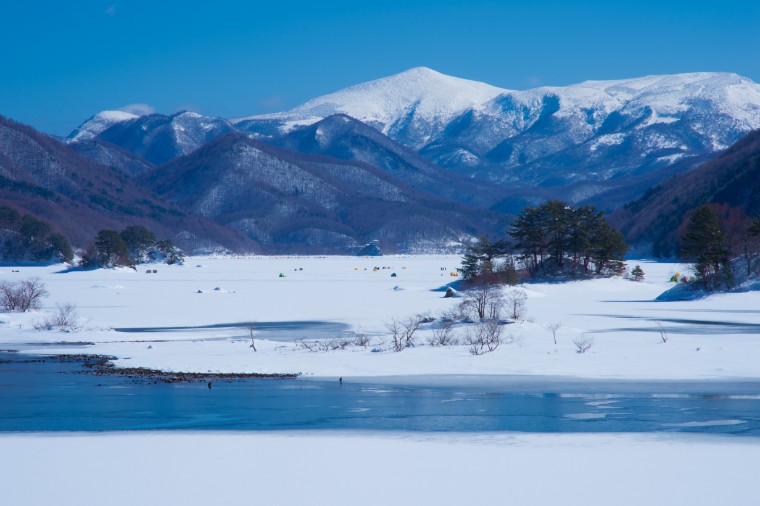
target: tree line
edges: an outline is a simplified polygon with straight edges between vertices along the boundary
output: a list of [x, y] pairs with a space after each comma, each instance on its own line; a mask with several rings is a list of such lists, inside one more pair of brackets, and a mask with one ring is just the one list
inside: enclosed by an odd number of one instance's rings
[[73, 261], [74, 252], [68, 239], [63, 235], [54, 231], [50, 224], [27, 214], [22, 214], [9, 206], [0, 206], [0, 260], [7, 262], [14, 262], [25, 261], [37, 263], [48, 262], [69, 262]]
[[171, 240], [157, 240], [153, 232], [143, 226], [133, 225], [125, 228], [120, 232], [108, 229], [100, 230], [94, 239], [90, 241], [81, 254], [80, 266], [87, 268], [110, 267], [125, 266], [134, 268], [139, 264], [149, 262], [165, 262], [169, 264], [181, 263], [185, 260], [182, 251], [173, 244]]
[[519, 278], [552, 277], [605, 276], [621, 274], [625, 268], [623, 257], [628, 249], [621, 233], [608, 224], [603, 212], [592, 206], [573, 207], [561, 201], [551, 200], [541, 205], [524, 208], [513, 222], [506, 237], [494, 242], [481, 238], [464, 256], [461, 270], [466, 280], [490, 280], [515, 284]]
[[754, 272], [760, 253], [760, 216], [751, 219], [738, 209], [725, 205], [712, 204], [701, 206], [685, 217], [688, 219], [680, 234], [680, 256], [691, 263], [691, 267], [696, 279], [707, 290], [715, 290], [732, 287], [738, 274], [744, 274], [748, 277]]

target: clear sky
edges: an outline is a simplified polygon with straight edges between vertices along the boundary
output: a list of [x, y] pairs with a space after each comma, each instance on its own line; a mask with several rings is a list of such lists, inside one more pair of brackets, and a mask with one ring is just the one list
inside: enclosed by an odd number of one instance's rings
[[222, 117], [233, 117], [288, 109], [312, 97], [418, 66], [426, 66], [444, 73], [512, 89], [523, 89], [543, 85], [565, 85], [586, 80], [698, 71], [730, 71], [760, 81], [760, 0], [531, 0], [409, 0], [265, 1], [83, 0], [67, 1], [1, 0], [0, 11], [0, 113], [49, 133], [65, 134], [97, 111], [142, 104], [142, 109], [170, 113], [185, 109]]

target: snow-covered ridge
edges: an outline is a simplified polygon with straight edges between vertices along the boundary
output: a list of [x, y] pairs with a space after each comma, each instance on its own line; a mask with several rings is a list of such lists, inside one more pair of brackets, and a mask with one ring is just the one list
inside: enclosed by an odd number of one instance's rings
[[[591, 138], [613, 112], [629, 117], [649, 117], [636, 128], [676, 122], [688, 115], [694, 130], [717, 150], [734, 141], [737, 132], [744, 133], [760, 127], [760, 85], [737, 74], [704, 72], [649, 76], [627, 79], [587, 81], [563, 87], [547, 86], [520, 91], [507, 90], [482, 83], [444, 75], [427, 68], [419, 67], [388, 77], [357, 85], [313, 99], [289, 111], [234, 119], [232, 123], [244, 128], [247, 121], [277, 121], [282, 131], [313, 123], [334, 114], [343, 113], [369, 124], [413, 149], [420, 149], [431, 142], [446, 142], [447, 129], [466, 114], [471, 116], [465, 131], [457, 135], [472, 138], [465, 144], [481, 152], [492, 149], [500, 142], [526, 131], [541, 117], [550, 114], [555, 118], [569, 120], [567, 135], [579, 143]], [[711, 127], [710, 117], [720, 119]]]
[[[311, 124], [334, 114], [347, 114], [413, 147], [419, 147], [443, 131], [454, 120], [470, 110], [477, 118], [486, 118], [492, 131], [489, 137], [504, 139], [527, 129], [541, 116], [548, 100], [557, 100], [555, 117], [587, 116], [588, 122], [599, 125], [610, 113], [636, 114], [648, 108], [652, 115], [647, 124], [676, 122], [685, 112], [703, 111], [709, 114], [721, 114], [731, 118], [737, 127], [744, 131], [760, 128], [760, 85], [747, 78], [735, 74], [705, 72], [647, 76], [628, 79], [587, 81], [563, 87], [547, 86], [519, 91], [508, 90], [480, 82], [445, 75], [425, 67], [418, 67], [397, 74], [352, 86], [311, 100], [289, 111], [235, 118], [229, 121], [235, 125], [254, 120], [273, 120], [279, 122], [284, 130]], [[89, 140], [116, 123], [139, 117], [131, 113], [120, 111], [103, 111], [87, 120], [69, 136], [70, 142]], [[219, 119], [186, 112], [196, 124], [207, 123], [206, 128]]]
[[342, 113], [378, 127], [385, 133], [402, 114], [407, 114], [413, 110], [418, 119], [427, 121], [445, 123], [469, 108], [477, 107], [508, 90], [483, 83], [445, 75], [425, 67], [417, 67], [391, 76], [352, 86], [336, 92], [313, 99], [287, 112], [232, 119], [233, 123], [254, 119], [282, 119], [307, 124], [334, 114]]
[[128, 112], [116, 110], [107, 110], [100, 112], [83, 123], [68, 136], [68, 142], [78, 142], [90, 140], [117, 123], [137, 118], [139, 116]]

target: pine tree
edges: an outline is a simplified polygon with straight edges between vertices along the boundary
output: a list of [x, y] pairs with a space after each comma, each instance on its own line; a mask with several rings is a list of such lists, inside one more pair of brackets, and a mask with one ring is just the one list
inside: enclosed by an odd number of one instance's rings
[[685, 233], [681, 240], [681, 256], [692, 261], [692, 268], [698, 278], [708, 290], [717, 289], [722, 282], [729, 286], [732, 281], [729, 263], [730, 254], [727, 238], [718, 221], [717, 214], [710, 206], [701, 206], [695, 211], [690, 220]]
[[99, 266], [110, 267], [124, 265], [128, 265], [128, 260], [129, 252], [127, 247], [120, 234], [113, 230], [104, 229], [99, 231], [95, 239], [95, 248], [98, 260]]
[[645, 274], [643, 270], [640, 266], [641, 265], [637, 265], [632, 269], [631, 274], [633, 277], [634, 282], [635, 281], [641, 281], [644, 277]]

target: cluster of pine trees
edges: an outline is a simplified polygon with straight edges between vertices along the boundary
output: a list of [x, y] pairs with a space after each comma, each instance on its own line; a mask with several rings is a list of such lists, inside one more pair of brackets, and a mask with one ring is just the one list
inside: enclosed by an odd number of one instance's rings
[[32, 262], [36, 263], [49, 262], [71, 262], [73, 258], [73, 251], [69, 240], [60, 233], [54, 232], [51, 225], [30, 215], [20, 213], [14, 209], [6, 206], [0, 206], [0, 260], [6, 262]]
[[587, 276], [594, 275], [601, 276], [621, 274], [625, 268], [623, 259], [628, 247], [619, 231], [610, 226], [604, 217], [604, 213], [591, 206], [573, 207], [561, 201], [553, 200], [538, 206], [524, 208], [511, 226], [509, 234], [512, 240], [503, 239], [492, 243], [482, 238], [463, 258], [462, 272], [465, 278], [470, 279], [482, 276], [496, 276], [499, 280], [509, 282], [516, 279], [520, 270], [522, 277]]
[[82, 252], [80, 266], [88, 268], [126, 266], [134, 268], [136, 265], [147, 262], [165, 262], [169, 264], [182, 263], [184, 259], [182, 252], [169, 240], [157, 240], [153, 232], [143, 226], [133, 225], [127, 227], [120, 232], [103, 228]]
[[714, 290], [731, 287], [735, 279], [735, 269], [738, 269], [737, 260], [741, 260], [747, 276], [752, 273], [760, 253], [760, 216], [751, 220], [734, 208], [718, 205], [703, 205], [695, 210], [691, 215], [685, 230], [681, 236], [680, 247], [680, 256], [691, 262], [691, 266], [697, 280], [707, 290]]

